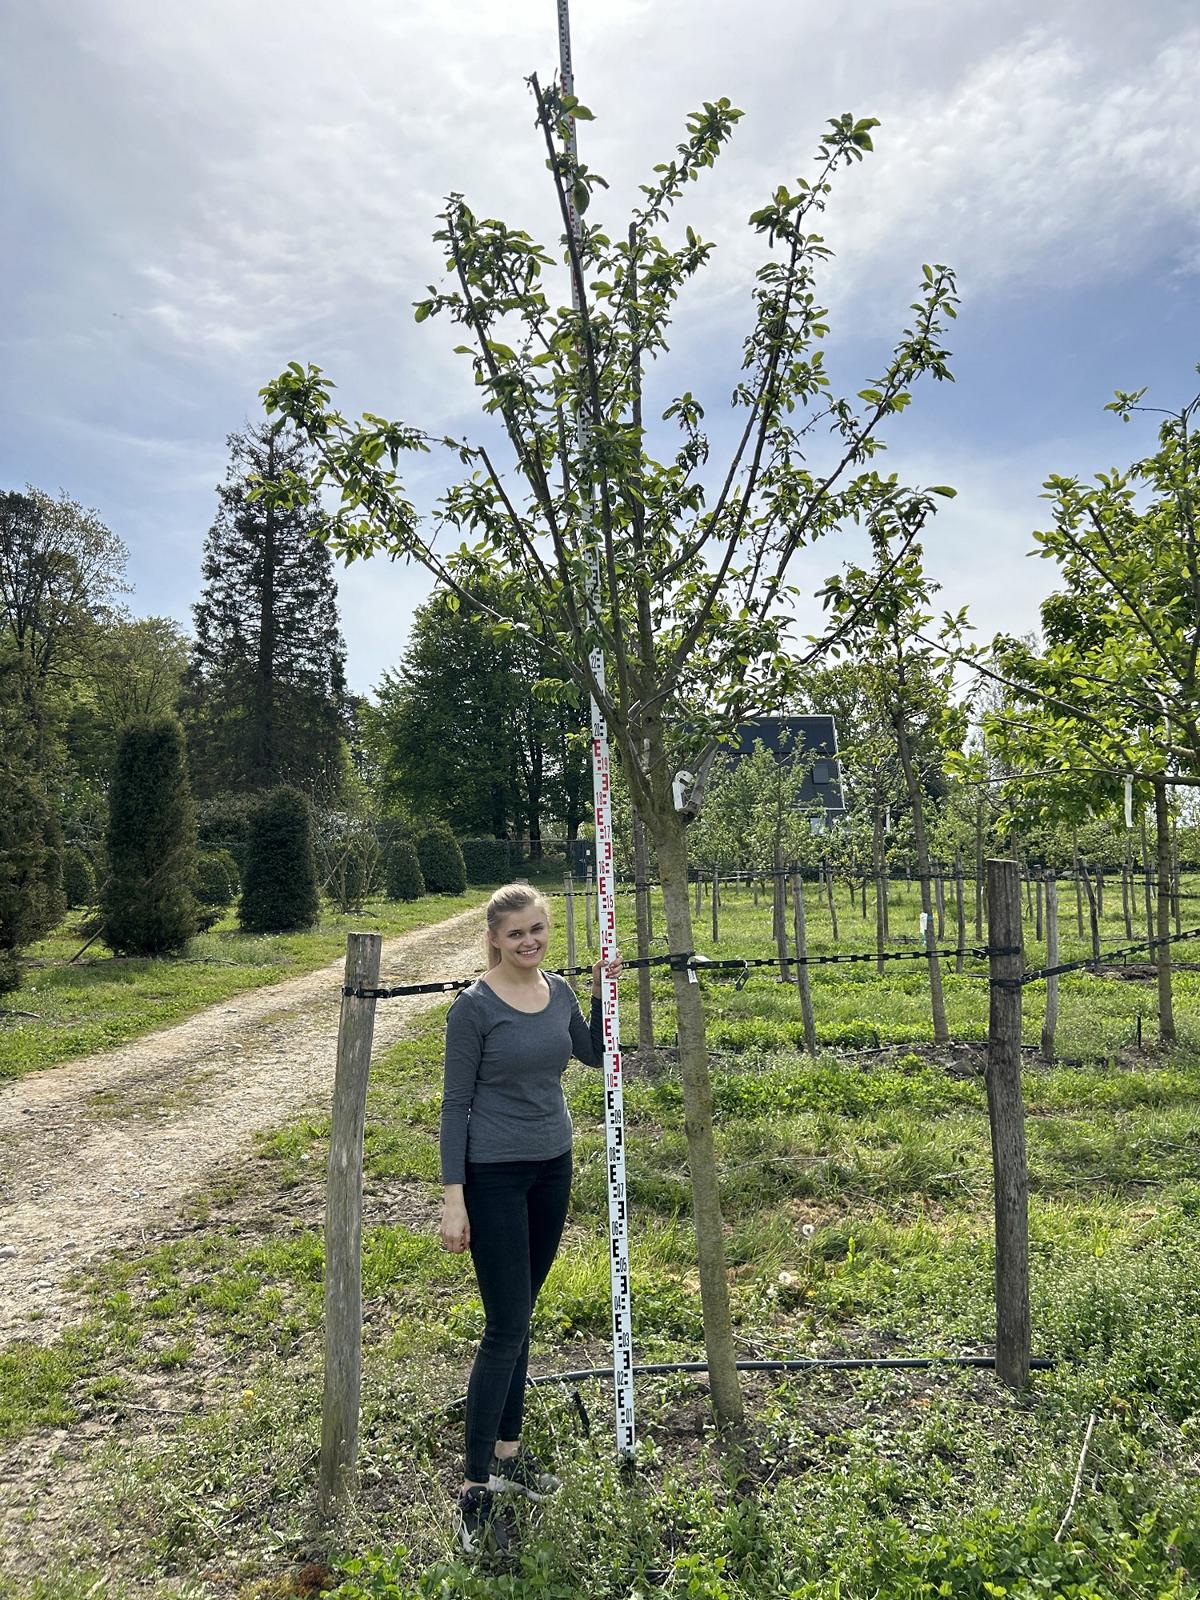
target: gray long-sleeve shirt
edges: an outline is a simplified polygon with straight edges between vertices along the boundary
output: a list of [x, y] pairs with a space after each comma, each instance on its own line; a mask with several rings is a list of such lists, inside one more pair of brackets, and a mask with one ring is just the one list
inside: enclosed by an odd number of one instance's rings
[[508, 1004], [480, 979], [462, 992], [451, 1007], [447, 1020], [444, 1085], [440, 1125], [442, 1184], [463, 1184], [466, 1162], [548, 1159], [564, 1154], [571, 1146], [572, 1124], [560, 1081], [572, 1055], [589, 1065], [603, 1064], [603, 1026], [600, 1000], [592, 999], [590, 1024], [586, 1023], [574, 992], [563, 978], [546, 973], [550, 998], [544, 1010], [529, 1014]]

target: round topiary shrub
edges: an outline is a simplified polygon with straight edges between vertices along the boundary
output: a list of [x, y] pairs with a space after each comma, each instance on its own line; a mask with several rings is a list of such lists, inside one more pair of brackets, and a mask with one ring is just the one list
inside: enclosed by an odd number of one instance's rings
[[418, 859], [428, 892], [433, 893], [464, 894], [467, 884], [466, 870], [461, 848], [447, 824], [438, 822], [421, 834], [417, 842]]
[[194, 892], [195, 821], [188, 776], [184, 735], [178, 721], [168, 718], [141, 718], [128, 723], [120, 733], [111, 788], [106, 848], [109, 872], [101, 895], [105, 943], [118, 955], [153, 956], [180, 951], [198, 927]]
[[466, 838], [460, 842], [468, 883], [475, 885], [500, 884], [508, 882], [513, 871], [512, 848], [510, 840], [491, 837]]
[[96, 877], [92, 864], [86, 855], [76, 846], [70, 846], [64, 851], [62, 864], [63, 888], [67, 909], [75, 909], [93, 906], [96, 902]]
[[391, 846], [387, 858], [386, 890], [390, 899], [401, 901], [411, 901], [421, 898], [427, 892], [416, 847], [410, 840], [395, 840]]
[[249, 829], [239, 919], [244, 930], [258, 933], [295, 931], [312, 927], [320, 917], [311, 805], [297, 790], [285, 787], [270, 791], [253, 811]]

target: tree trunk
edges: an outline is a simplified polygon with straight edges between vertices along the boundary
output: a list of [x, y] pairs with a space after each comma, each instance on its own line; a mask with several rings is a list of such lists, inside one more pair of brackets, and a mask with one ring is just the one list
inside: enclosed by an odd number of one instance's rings
[[1171, 891], [1172, 877], [1170, 823], [1166, 781], [1162, 777], [1153, 780], [1157, 851], [1157, 937], [1160, 942], [1154, 952], [1158, 984], [1159, 1031], [1160, 1043], [1173, 1045], [1177, 1038], [1173, 1010], [1171, 947], [1165, 941], [1171, 937]]
[[877, 812], [873, 827], [873, 862], [876, 891], [876, 928], [877, 970], [882, 975], [885, 969], [884, 956], [887, 940], [887, 891], [886, 866], [882, 820]]
[[983, 824], [984, 808], [981, 798], [976, 811], [975, 846], [975, 868], [976, 872], [975, 893], [975, 922], [976, 940], [982, 944], [983, 937], [984, 881], [984, 829]]
[[894, 726], [909, 799], [912, 810], [921, 902], [930, 953], [928, 958], [934, 1043], [949, 1044], [949, 1033], [945, 1012], [941, 971], [937, 956], [932, 953], [932, 905], [930, 875], [930, 863], [921, 789], [913, 764], [905, 721], [902, 713], [894, 717]]
[[[645, 831], [640, 815], [634, 806], [632, 814], [635, 861], [635, 897], [638, 957], [644, 959], [649, 955], [651, 938], [650, 897]], [[638, 969], [639, 1021], [638, 1028], [639, 1054], [645, 1062], [650, 1060], [654, 1047], [651, 982], [651, 972], [647, 966]]]
[[[273, 502], [268, 498], [265, 503], [262, 549], [261, 605], [254, 678], [252, 757], [251, 783], [255, 788], [272, 788], [277, 782], [274, 724], [274, 672], [276, 645], [275, 593], [277, 564], [275, 512]], [[275, 440], [272, 435], [267, 452], [267, 474], [273, 480], [276, 474]]]
[[[1046, 919], [1046, 965], [1051, 968], [1058, 964], [1059, 954], [1057, 885], [1053, 872], [1047, 872], [1045, 884]], [[1046, 1009], [1041, 1036], [1041, 1052], [1043, 1060], [1049, 1065], [1053, 1063], [1058, 1011], [1058, 997], [1059, 981], [1057, 976], [1047, 977]]]
[[[702, 998], [694, 970], [673, 973], [683, 1098], [707, 1362], [715, 1418], [722, 1428], [734, 1428], [744, 1420], [744, 1406], [737, 1373], [731, 1321], [717, 1168], [713, 1132], [713, 1115]], [[687, 877], [686, 846], [683, 820], [672, 811], [646, 818], [655, 840], [670, 950], [689, 951], [694, 947]]]

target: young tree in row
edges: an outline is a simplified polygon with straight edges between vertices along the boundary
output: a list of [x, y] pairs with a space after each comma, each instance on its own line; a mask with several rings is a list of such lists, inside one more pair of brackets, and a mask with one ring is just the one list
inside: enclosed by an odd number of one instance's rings
[[[1144, 782], [1152, 792], [1157, 846], [1157, 962], [1161, 1037], [1174, 1040], [1170, 950], [1172, 866], [1168, 790], [1171, 785], [1200, 786], [1200, 460], [1200, 441], [1194, 427], [1200, 404], [1199, 395], [1160, 424], [1157, 450], [1121, 471], [1099, 473], [1091, 486], [1056, 474], [1046, 482], [1052, 525], [1033, 534], [1042, 554], [1058, 565], [1061, 587], [1042, 607], [1043, 648], [1003, 637], [995, 642], [992, 671], [1008, 691], [1011, 704], [993, 718], [995, 734], [1019, 769], [1106, 785], [1113, 797], [1126, 776]], [[1108, 408], [1129, 421], [1145, 391], [1118, 395]]]
[[965, 711], [952, 703], [953, 670], [944, 641], [958, 642], [966, 625], [965, 612], [943, 619], [943, 643], [925, 642], [924, 631], [933, 618], [927, 609], [938, 586], [925, 575], [920, 545], [907, 538], [906, 531], [885, 515], [874, 523], [875, 564], [870, 570], [852, 564], [824, 590], [842, 638], [854, 651], [871, 699], [879, 706], [893, 734], [911, 822], [928, 958], [934, 1042], [949, 1043], [940, 960], [934, 952], [934, 911], [927, 789], [932, 770], [940, 768], [946, 751], [960, 747], [966, 731]]
[[254, 481], [307, 471], [308, 454], [302, 441], [275, 422], [229, 435], [230, 460], [225, 483], [218, 488], [219, 510], [205, 543], [203, 596], [194, 608], [195, 634], [182, 702], [198, 795], [248, 792], [288, 784], [336, 795], [343, 767], [346, 699], [345, 658], [330, 554], [314, 534], [317, 522], [312, 512], [250, 497]]
[[[399, 455], [440, 442], [421, 428], [368, 416], [354, 424], [332, 407], [330, 381], [317, 369], [293, 365], [265, 390], [269, 410], [289, 416], [318, 451], [318, 480], [341, 491], [325, 535], [348, 559], [383, 551], [421, 560], [462, 600], [491, 610], [553, 659], [555, 672], [593, 699], [608, 724], [631, 795], [655, 847], [672, 949], [692, 948], [685, 828], [698, 796], [676, 806], [675, 774], [703, 770], [705, 756], [753, 711], [781, 703], [795, 670], [786, 640], [797, 558], [815, 541], [885, 505], [913, 536], [931, 509], [930, 494], [881, 478], [865, 464], [881, 447], [880, 424], [906, 406], [920, 377], [949, 377], [941, 331], [955, 307], [953, 278], [946, 268], [926, 268], [913, 319], [876, 377], [853, 398], [831, 395], [822, 352], [828, 326], [815, 283], [830, 253], [816, 229], [837, 172], [870, 152], [875, 121], [844, 115], [829, 124], [810, 175], [780, 188], [750, 220], [762, 247], [741, 374], [733, 388], [735, 443], [721, 467], [712, 466], [702, 404], [690, 391], [676, 396], [663, 415], [677, 432], [676, 446], [652, 455], [642, 413], [642, 367], [664, 354], [678, 297], [714, 248], [685, 226], [673, 248], [660, 236], [690, 184], [713, 166], [741, 114], [722, 98], [693, 113], [676, 154], [652, 174], [628, 229], [614, 236], [582, 213], [602, 182], [574, 153], [574, 123], [592, 115], [573, 99], [530, 80], [559, 216], [572, 301], [542, 277], [555, 258], [527, 235], [450, 196], [437, 235], [451, 280], [417, 305], [417, 319], [445, 316], [461, 331], [492, 438], [499, 423], [505, 449], [467, 439], [444, 441], [469, 474], [444, 494], [432, 527], [422, 524], [398, 477]], [[717, 1418], [731, 1424], [743, 1415], [731, 1331], [701, 992], [681, 971], [675, 979], [682, 1085], [708, 1366]], [[308, 478], [283, 478], [272, 493], [286, 504], [309, 506], [318, 488]], [[439, 529], [473, 541], [443, 555]], [[485, 581], [505, 580], [501, 604], [490, 605]], [[609, 663], [604, 684], [592, 667], [593, 650]]]

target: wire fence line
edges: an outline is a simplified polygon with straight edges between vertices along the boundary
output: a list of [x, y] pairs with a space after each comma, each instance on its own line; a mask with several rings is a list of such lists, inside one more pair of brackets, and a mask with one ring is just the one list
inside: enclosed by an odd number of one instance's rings
[[[985, 944], [943, 949], [878, 952], [847, 951], [816, 955], [787, 955], [789, 966], [810, 967], [902, 961], [957, 960], [968, 958], [983, 960], [1024, 954], [1021, 946], [990, 946]], [[1087, 969], [1144, 951], [1200, 939], [1200, 927], [1177, 934], [1108, 949], [1080, 960], [1030, 970], [1012, 978], [990, 978], [990, 982], [1001, 987], [1017, 987]], [[712, 976], [726, 971], [747, 975], [751, 969], [779, 967], [779, 957], [709, 957], [698, 951], [662, 953], [623, 961], [625, 972], [660, 966]], [[472, 986], [477, 977], [388, 986], [343, 985], [342, 994], [359, 999], [383, 1000], [420, 995], [457, 992]], [[570, 979], [590, 970], [591, 965], [546, 970], [549, 974]], [[984, 978], [983, 972], [965, 975]]]

